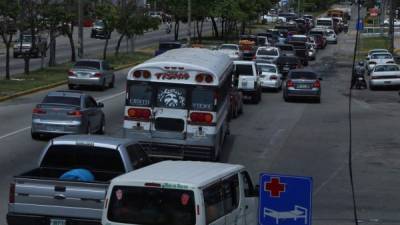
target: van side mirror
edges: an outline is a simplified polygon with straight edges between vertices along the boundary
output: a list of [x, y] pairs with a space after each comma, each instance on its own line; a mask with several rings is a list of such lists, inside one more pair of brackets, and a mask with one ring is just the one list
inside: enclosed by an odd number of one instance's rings
[[254, 189], [254, 193], [251, 194], [255, 197], [259, 197], [259, 193], [260, 185], [258, 184], [256, 184]]

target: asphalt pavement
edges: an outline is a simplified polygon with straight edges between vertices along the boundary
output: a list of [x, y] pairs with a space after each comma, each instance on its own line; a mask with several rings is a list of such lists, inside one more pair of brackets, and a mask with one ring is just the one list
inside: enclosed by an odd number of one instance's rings
[[[354, 32], [339, 35], [339, 45], [329, 45], [326, 49], [319, 52], [315, 62], [310, 63], [310, 67], [319, 72], [323, 78], [321, 104], [301, 101], [285, 103], [281, 92], [275, 93], [265, 92], [259, 105], [245, 105], [244, 114], [231, 122], [231, 133], [224, 146], [222, 161], [243, 164], [249, 169], [256, 183], [260, 172], [270, 172], [284, 174], [312, 176], [314, 181], [313, 202], [313, 225], [348, 225], [353, 224], [352, 202], [348, 171], [349, 125], [348, 109], [352, 53], [354, 45]], [[400, 185], [400, 151], [398, 151], [400, 144], [399, 99], [397, 91], [384, 90], [380, 91], [353, 90], [352, 106], [353, 144], [353, 171], [360, 224], [375, 225], [400, 225], [400, 209], [398, 189]], [[40, 153], [46, 142], [42, 141], [33, 141], [30, 136], [31, 111], [35, 104], [41, 100], [47, 91], [41, 92], [0, 103], [0, 116], [1, 120], [0, 133], [0, 177], [4, 178], [0, 182], [0, 224], [5, 225], [5, 217], [7, 210], [8, 188], [12, 176], [35, 167]], [[121, 136], [123, 116], [125, 80], [127, 69], [118, 73], [115, 88], [104, 92], [88, 91], [98, 99], [103, 100], [105, 107], [107, 135]], [[51, 90], [67, 89], [66, 85]]]

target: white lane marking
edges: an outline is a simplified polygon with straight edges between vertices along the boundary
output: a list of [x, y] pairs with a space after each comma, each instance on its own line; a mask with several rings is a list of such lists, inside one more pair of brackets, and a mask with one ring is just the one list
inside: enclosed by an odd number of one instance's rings
[[18, 130], [11, 132], [2, 136], [0, 136], [0, 140], [14, 135], [19, 133], [30, 129], [32, 127], [30, 126], [28, 127], [22, 128]]
[[316, 188], [313, 194], [313, 196], [316, 196], [327, 184], [337, 176], [342, 169], [344, 169], [347, 164], [343, 164], [335, 170], [320, 186]]
[[[31, 126], [27, 126], [29, 127], [22, 128], [18, 130], [8, 133], [2, 136], [0, 136], [0, 140], [1, 140], [8, 137], [15, 135], [21, 132], [23, 132], [27, 130], [31, 129]], [[98, 100], [99, 102], [103, 102], [114, 98], [119, 96], [125, 93], [125, 91], [121, 91], [123, 92], [120, 92], [116, 94], [109, 96], [103, 98]]]

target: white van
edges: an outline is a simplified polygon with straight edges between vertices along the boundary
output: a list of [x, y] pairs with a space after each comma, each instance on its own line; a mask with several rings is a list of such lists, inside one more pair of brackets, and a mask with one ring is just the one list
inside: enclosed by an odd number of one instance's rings
[[164, 161], [123, 175], [112, 180], [107, 193], [102, 219], [102, 225], [120, 225], [124, 224], [147, 225], [223, 225], [227, 224], [246, 225], [257, 224], [258, 191], [253, 185], [249, 175], [241, 165], [193, 161]]
[[242, 91], [245, 100], [250, 100], [254, 103], [260, 103], [262, 96], [262, 89], [259, 76], [256, 65], [255, 61], [246, 61], [234, 61], [234, 74], [233, 78], [234, 82], [233, 81], [234, 86], [238, 88], [238, 90]]
[[124, 116], [124, 137], [137, 140], [144, 146], [147, 153], [150, 157], [182, 159], [218, 160], [226, 135], [229, 131], [228, 116], [230, 105], [230, 92], [232, 85], [233, 62], [228, 55], [215, 51], [197, 48], [181, 48], [168, 51], [131, 69], [128, 74]]
[[316, 27], [332, 29], [333, 31], [334, 27], [334, 22], [332, 18], [331, 18], [325, 17], [327, 18], [318, 18], [316, 21]]

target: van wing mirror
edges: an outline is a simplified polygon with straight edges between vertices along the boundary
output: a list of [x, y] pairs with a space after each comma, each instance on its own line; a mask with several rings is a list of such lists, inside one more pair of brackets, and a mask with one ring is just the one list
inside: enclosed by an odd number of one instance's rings
[[99, 101], [97, 105], [99, 108], [103, 108], [104, 107], [104, 103], [100, 102]]
[[256, 184], [254, 190], [252, 194], [252, 196], [257, 197], [259, 197], [259, 193], [260, 185], [258, 184]]

